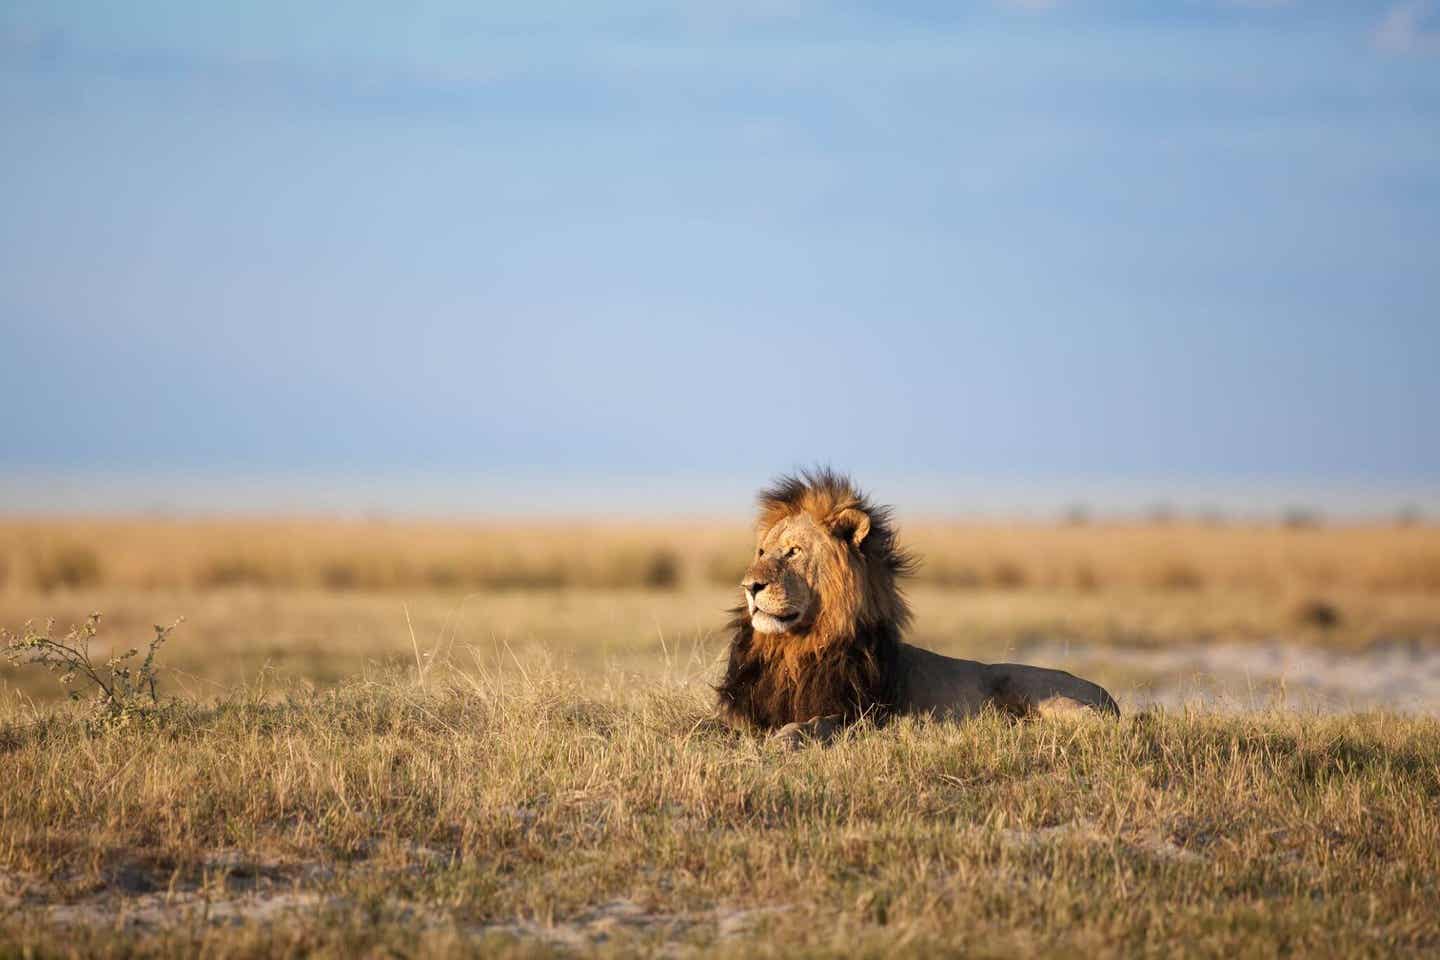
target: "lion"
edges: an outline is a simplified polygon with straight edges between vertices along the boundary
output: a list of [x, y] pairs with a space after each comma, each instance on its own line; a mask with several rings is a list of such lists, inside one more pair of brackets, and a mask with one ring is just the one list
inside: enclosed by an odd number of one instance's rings
[[864, 716], [880, 723], [896, 715], [924, 715], [953, 721], [971, 717], [990, 707], [1016, 718], [1091, 713], [1119, 716], [1118, 704], [1103, 687], [1064, 671], [1013, 663], [988, 664], [940, 655], [902, 641], [912, 616], [899, 582], [914, 570], [917, 561], [898, 544], [889, 508], [873, 504], [847, 477], [824, 469], [783, 477], [758, 495], [757, 550], [741, 582], [744, 602], [732, 610], [732, 637], [725, 675], [717, 687], [720, 718], [731, 727], [775, 735], [793, 747], [805, 739], [826, 740]]

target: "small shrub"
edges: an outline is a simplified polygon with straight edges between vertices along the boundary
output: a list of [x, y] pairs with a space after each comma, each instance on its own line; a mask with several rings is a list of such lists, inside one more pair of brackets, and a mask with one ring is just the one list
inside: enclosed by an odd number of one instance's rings
[[982, 586], [983, 576], [974, 568], [966, 565], [951, 562], [940, 564], [927, 564], [921, 568], [918, 576], [920, 580], [948, 589], [974, 589]]
[[645, 586], [654, 589], [674, 589], [679, 585], [681, 574], [681, 564], [679, 559], [672, 551], [660, 550], [651, 555], [643, 574], [642, 581]]
[[74, 544], [62, 546], [36, 559], [32, 571], [34, 586], [44, 593], [63, 588], [73, 589], [93, 586], [101, 582], [101, 565], [95, 552], [87, 546]]
[[1410, 528], [1419, 526], [1425, 521], [1425, 514], [1418, 505], [1410, 504], [1398, 509], [1394, 517], [1395, 526], [1403, 528]]
[[1324, 519], [1320, 512], [1311, 508], [1299, 506], [1294, 506], [1283, 511], [1281, 518], [1282, 525], [1288, 529], [1303, 530], [1316, 529], [1323, 525]]
[[1189, 591], [1198, 590], [1204, 586], [1204, 577], [1196, 568], [1186, 563], [1172, 562], [1162, 567], [1154, 576], [1153, 585], [1161, 590], [1180, 591]]
[[1001, 589], [1019, 589], [1025, 587], [1028, 582], [1028, 577], [1024, 569], [1019, 565], [1010, 561], [1000, 561], [993, 566], [990, 573], [990, 583], [995, 587]]
[[1081, 562], [1076, 565], [1072, 571], [1071, 585], [1077, 590], [1083, 592], [1094, 592], [1100, 588], [1100, 579], [1093, 566], [1089, 563]]
[[202, 566], [196, 577], [196, 585], [203, 588], [239, 586], [267, 586], [274, 585], [277, 579], [274, 570], [251, 558], [239, 556], [214, 558]]
[[350, 561], [336, 559], [325, 562], [320, 568], [319, 575], [321, 584], [325, 589], [333, 591], [346, 591], [354, 589], [362, 584], [362, 574], [358, 566]]
[[556, 589], [571, 585], [571, 578], [558, 559], [528, 564], [523, 559], [515, 558], [495, 564], [492, 568], [485, 569], [475, 581], [475, 586], [480, 589], [513, 590], [533, 590]]
[[462, 587], [467, 581], [466, 573], [458, 564], [450, 563], [431, 563], [424, 568], [421, 576], [425, 585], [435, 589], [450, 590]]
[[[80, 626], [74, 627], [63, 637], [55, 638], [53, 621], [47, 623], [43, 631], [37, 631], [28, 622], [18, 636], [0, 628], [5, 658], [16, 665], [37, 664], [59, 675], [59, 682], [70, 687], [77, 682], [88, 685], [96, 712], [110, 718], [124, 718], [158, 706], [156, 654], [180, 621], [166, 627], [154, 626], [155, 635], [148, 643], [143, 661], [134, 664], [141, 651], [136, 647], [112, 656], [101, 666], [96, 665], [90, 654], [91, 641], [97, 636], [100, 614], [94, 613]], [[71, 700], [85, 700], [85, 692], [71, 688]]]
[[608, 557], [580, 566], [566, 565], [564, 580], [569, 585], [596, 586], [615, 589], [648, 588], [669, 589], [678, 585], [681, 577], [681, 561], [676, 554], [666, 549], [649, 550], [636, 547], [617, 551]]
[[1330, 629], [1338, 626], [1344, 621], [1340, 608], [1335, 604], [1323, 599], [1309, 599], [1298, 605], [1294, 613], [1295, 622], [1302, 627], [1311, 627], [1323, 629]]

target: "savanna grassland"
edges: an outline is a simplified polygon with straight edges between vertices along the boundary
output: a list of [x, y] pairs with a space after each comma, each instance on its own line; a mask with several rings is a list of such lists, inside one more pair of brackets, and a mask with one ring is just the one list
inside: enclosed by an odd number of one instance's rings
[[[101, 676], [110, 653], [147, 645], [152, 625], [186, 618], [158, 651], [158, 703], [143, 685], [110, 703], [65, 700], [57, 676], [30, 664], [0, 666], [0, 952], [41, 955], [541, 955], [555, 952], [769, 954], [1425, 955], [1440, 949], [1440, 722], [1413, 686], [1440, 653], [1440, 529], [1428, 525], [910, 524], [904, 538], [926, 560], [912, 588], [917, 641], [948, 653], [1080, 668], [1115, 692], [1127, 714], [1120, 722], [895, 724], [792, 753], [717, 728], [707, 716], [723, 621], [751, 545], [743, 528], [701, 524], [549, 525], [285, 521], [11, 520], [0, 523], [0, 626], [62, 637], [67, 627], [103, 610], [91, 651]], [[1399, 657], [1394, 686], [1337, 682], [1322, 712], [1296, 694], [1296, 679], [1262, 673], [1277, 651], [1361, 679]], [[1254, 650], [1243, 681], [1177, 675], [1175, 655]]]

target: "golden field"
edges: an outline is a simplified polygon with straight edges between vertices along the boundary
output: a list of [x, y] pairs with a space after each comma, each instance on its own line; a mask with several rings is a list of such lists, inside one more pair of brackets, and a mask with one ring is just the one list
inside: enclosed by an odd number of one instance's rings
[[[168, 654], [175, 682], [201, 689], [255, 678], [262, 669], [322, 684], [353, 676], [368, 665], [409, 661], [416, 649], [540, 651], [587, 676], [613, 668], [654, 677], [678, 660], [707, 667], [724, 646], [721, 629], [752, 546], [745, 526], [714, 523], [470, 523], [288, 520], [12, 519], [0, 523], [0, 626], [54, 618], [62, 628], [103, 611], [107, 637], [129, 645], [144, 639], [153, 623], [185, 619]], [[1023, 656], [1038, 645], [1164, 649], [1181, 646], [1283, 642], [1351, 652], [1393, 644], [1440, 646], [1440, 527], [1421, 525], [1296, 527], [1280, 525], [1102, 524], [1067, 525], [918, 522], [902, 527], [902, 537], [923, 560], [909, 592], [917, 612], [914, 639], [937, 650], [989, 659]], [[0, 679], [34, 696], [54, 696], [54, 684], [1, 666]], [[1107, 679], [1122, 685], [1130, 678], [1113, 670]]]
[[[744, 524], [552, 521], [543, 523], [298, 520], [0, 519], [0, 588], [23, 592], [101, 586], [135, 589], [200, 589], [241, 586], [343, 590], [667, 587], [693, 583], [733, 584], [754, 545]], [[923, 521], [901, 526], [902, 540], [923, 559], [916, 582], [945, 587], [1014, 589], [1293, 590], [1385, 594], [1440, 594], [1440, 526], [1421, 524], [1286, 525], [1282, 524], [1110, 523], [1065, 524]]]
[[1082, 672], [1109, 686], [1125, 710], [1119, 723], [901, 722], [793, 753], [718, 729], [707, 719], [725, 615], [751, 547], [745, 527], [719, 524], [551, 524], [73, 519], [0, 522], [0, 626], [57, 620], [57, 632], [102, 610], [94, 660], [146, 643], [153, 625], [186, 618], [159, 652], [160, 703], [137, 699], [120, 712], [65, 702], [56, 675], [0, 662], [0, 956], [50, 956], [1045, 955], [1149, 956], [1430, 955], [1440, 942], [1440, 530], [1427, 526], [911, 523], [901, 533], [925, 562], [909, 592], [916, 611], [915, 641], [951, 654], [1040, 662]]

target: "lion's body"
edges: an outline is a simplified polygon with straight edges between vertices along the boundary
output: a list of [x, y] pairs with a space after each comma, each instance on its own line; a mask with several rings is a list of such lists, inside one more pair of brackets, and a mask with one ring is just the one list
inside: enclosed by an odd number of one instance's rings
[[1015, 663], [988, 664], [949, 657], [907, 644], [902, 644], [898, 670], [904, 678], [905, 693], [897, 707], [897, 712], [930, 715], [940, 719], [960, 720], [979, 713], [988, 705], [1014, 716], [1048, 716], [1090, 710], [1118, 715], [1118, 705], [1104, 688], [1064, 671]]
[[944, 719], [964, 719], [990, 706], [1017, 717], [1086, 711], [1119, 714], [1114, 700], [1102, 687], [1062, 671], [1019, 664], [986, 664], [946, 657], [901, 641], [911, 617], [898, 581], [913, 568], [913, 560], [898, 546], [887, 509], [870, 504], [847, 479], [824, 471], [784, 480], [760, 494], [756, 555], [742, 583], [746, 604], [736, 609], [727, 672], [717, 689], [722, 716], [731, 724], [766, 731], [827, 732], [867, 715], [881, 722], [893, 715], [922, 714]]

